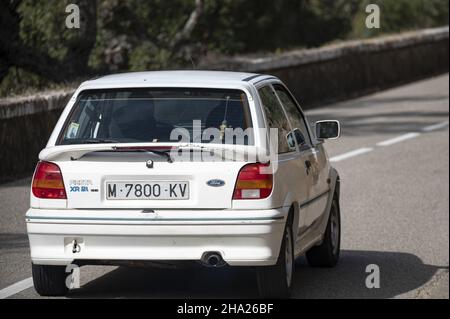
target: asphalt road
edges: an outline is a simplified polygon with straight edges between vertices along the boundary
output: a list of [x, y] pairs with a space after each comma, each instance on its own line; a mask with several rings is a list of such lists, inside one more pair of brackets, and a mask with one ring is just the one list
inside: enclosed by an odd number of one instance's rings
[[[311, 121], [319, 119], [336, 119], [341, 121], [343, 135], [339, 140], [327, 142], [327, 149], [341, 175], [342, 243], [342, 259], [335, 269], [319, 269], [307, 267], [303, 257], [298, 259], [293, 298], [449, 298], [449, 129], [449, 78], [447, 74], [354, 100], [327, 106], [307, 112]], [[199, 268], [179, 270], [88, 266], [81, 269], [82, 287], [70, 291], [68, 298], [106, 297], [111, 298], [167, 297], [194, 298], [198, 297], [211, 298], [255, 298], [256, 284], [250, 269], [226, 269], [214, 270]], [[24, 217], [28, 204], [30, 178], [0, 185], [0, 296], [12, 298], [40, 298], [30, 285], [31, 268]], [[368, 264], [377, 264], [380, 270], [380, 288], [368, 289], [365, 284]]]

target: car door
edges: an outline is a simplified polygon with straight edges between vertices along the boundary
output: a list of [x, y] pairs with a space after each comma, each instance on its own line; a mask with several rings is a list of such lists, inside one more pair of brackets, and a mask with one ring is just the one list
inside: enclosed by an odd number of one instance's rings
[[[298, 159], [300, 155], [295, 144], [289, 144], [288, 139], [288, 135], [292, 130], [287, 117], [275, 92], [269, 83], [258, 88], [259, 97], [261, 102], [267, 128], [278, 129], [278, 140], [277, 169], [274, 175], [274, 191], [272, 195], [273, 199], [272, 207], [281, 207], [285, 205], [291, 205], [292, 202], [301, 202], [307, 199], [309, 190], [306, 184], [297, 182], [307, 179], [307, 175], [302, 161]], [[298, 231], [294, 229], [294, 238]]]
[[306, 184], [308, 189], [306, 193], [307, 197], [300, 204], [300, 225], [301, 239], [309, 234], [315, 224], [325, 212], [327, 202], [329, 186], [327, 182], [326, 165], [327, 167], [326, 155], [322, 146], [314, 144], [314, 139], [310, 131], [304, 115], [299, 106], [288, 90], [282, 84], [274, 84], [273, 87], [289, 119], [292, 129], [292, 136], [298, 146], [299, 157], [297, 165], [305, 170], [306, 176], [303, 183], [298, 181], [295, 185]]

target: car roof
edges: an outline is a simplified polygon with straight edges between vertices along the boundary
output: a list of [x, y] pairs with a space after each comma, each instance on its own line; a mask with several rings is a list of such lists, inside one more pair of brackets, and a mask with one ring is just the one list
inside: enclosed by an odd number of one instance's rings
[[138, 72], [125, 73], [109, 75], [105, 76], [85, 82], [81, 85], [83, 88], [94, 87], [123, 85], [128, 87], [134, 85], [139, 86], [148, 85], [150, 86], [170, 84], [176, 86], [189, 86], [193, 85], [197, 86], [202, 85], [208, 86], [212, 85], [220, 86], [220, 84], [242, 84], [243, 82], [252, 83], [268, 78], [276, 78], [272, 76], [261, 74], [241, 72], [219, 71], [180, 70], [176, 71], [160, 71]]

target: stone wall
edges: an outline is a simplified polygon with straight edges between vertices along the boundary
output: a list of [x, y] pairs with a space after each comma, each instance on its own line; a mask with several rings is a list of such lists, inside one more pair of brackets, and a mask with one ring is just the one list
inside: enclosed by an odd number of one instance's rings
[[0, 182], [12, 180], [22, 177], [31, 175], [38, 160], [38, 154], [45, 145], [60, 115], [62, 110], [70, 98], [73, 92], [49, 92], [48, 94], [35, 96], [0, 100]]
[[267, 56], [247, 56], [228, 58], [215, 57], [215, 61], [207, 60], [203, 62], [202, 68], [234, 70], [273, 74], [282, 79], [293, 92], [304, 109], [328, 102], [344, 99], [391, 87], [433, 75], [449, 72], [449, 27], [429, 29], [370, 39], [355, 41], [348, 41], [315, 49], [290, 51], [285, 53]]

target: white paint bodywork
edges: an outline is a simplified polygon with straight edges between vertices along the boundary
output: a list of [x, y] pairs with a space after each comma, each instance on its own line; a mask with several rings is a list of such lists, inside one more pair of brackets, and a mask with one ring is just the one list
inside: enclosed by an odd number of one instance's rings
[[[37, 198], [31, 193], [30, 208], [26, 215], [27, 226], [30, 242], [32, 262], [36, 264], [61, 265], [69, 264], [76, 260], [82, 260], [86, 263], [96, 260], [120, 261], [151, 260], [199, 260], [206, 251], [219, 252], [229, 265], [252, 266], [272, 265], [276, 263], [287, 217], [292, 214], [295, 255], [299, 255], [314, 245], [320, 243], [327, 221], [332, 198], [338, 183], [338, 175], [330, 165], [322, 142], [313, 139], [313, 148], [300, 152], [298, 148], [278, 157], [272, 194], [268, 198], [259, 200], [231, 200], [239, 169], [249, 162], [241, 161], [201, 162], [180, 162], [168, 163], [160, 157], [142, 153], [125, 158], [122, 154], [106, 153], [89, 153], [93, 150], [105, 150], [122, 144], [71, 145], [55, 146], [58, 136], [80, 92], [87, 89], [155, 87], [181, 87], [238, 89], [246, 92], [254, 128], [266, 128], [265, 115], [262, 111], [257, 89], [262, 86], [281, 82], [275, 77], [243, 73], [192, 71], [168, 71], [135, 73], [110, 76], [82, 83], [64, 110], [45, 148], [40, 154], [39, 159], [55, 163], [61, 168], [68, 200], [45, 200]], [[115, 201], [105, 199], [105, 181], [144, 181], [177, 180], [190, 182], [190, 199], [174, 201], [151, 200]], [[88, 179], [99, 192], [93, 193], [72, 193], [68, 191], [69, 180]], [[255, 145], [249, 146], [233, 147], [239, 151], [258, 152], [265, 148], [263, 136], [255, 129]], [[206, 182], [212, 179], [222, 179], [226, 184], [222, 187], [209, 187]], [[144, 163], [149, 159], [155, 160], [155, 167], [150, 171]], [[74, 239], [80, 245], [80, 251], [75, 253], [71, 249]], [[308, 174], [304, 164], [307, 159], [313, 164]], [[208, 144], [208, 148], [225, 146]], [[70, 160], [73, 156], [82, 158], [75, 161]]]

